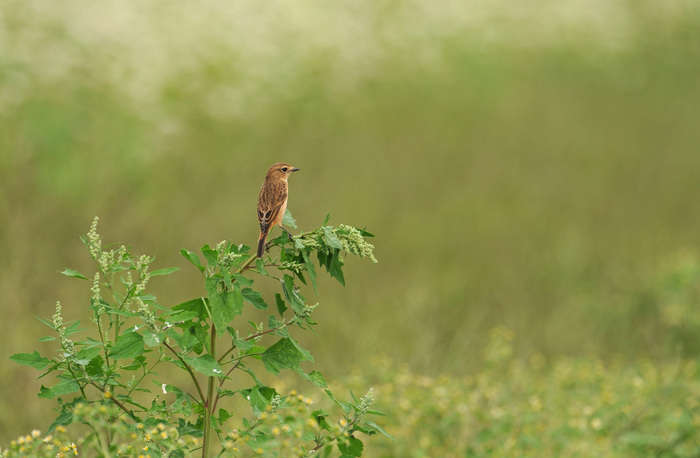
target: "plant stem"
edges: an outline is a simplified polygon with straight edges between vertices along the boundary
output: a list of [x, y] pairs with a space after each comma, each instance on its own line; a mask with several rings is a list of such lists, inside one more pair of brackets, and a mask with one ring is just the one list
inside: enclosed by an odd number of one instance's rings
[[171, 351], [181, 362], [189, 373], [195, 385], [197, 390], [200, 397], [201, 403], [204, 406], [206, 406], [206, 400], [195, 375], [191, 368], [178, 353], [174, 348], [164, 341], [163, 345]]
[[[214, 389], [215, 378], [211, 375], [208, 379], [207, 396], [205, 406], [204, 431], [202, 453], [202, 458], [208, 458], [210, 450], [211, 428], [211, 418], [214, 412], [213, 410], [215, 406]], [[216, 343], [216, 328], [212, 324], [211, 329], [211, 333], [210, 350], [211, 354], [215, 359], [216, 351], [215, 345]]]
[[247, 269], [250, 264], [257, 258], [257, 255], [251, 255], [249, 259], [240, 267], [236, 273], [240, 273]]

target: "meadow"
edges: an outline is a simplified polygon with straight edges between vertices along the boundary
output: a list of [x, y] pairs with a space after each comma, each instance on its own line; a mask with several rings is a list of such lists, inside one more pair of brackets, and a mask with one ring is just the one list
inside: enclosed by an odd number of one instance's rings
[[[258, 237], [254, 203], [266, 168], [284, 160], [302, 169], [291, 178], [290, 209], [302, 230], [319, 226], [330, 211], [332, 224], [353, 224], [374, 233], [378, 265], [347, 259], [346, 286], [319, 284], [318, 335], [302, 339], [331, 385], [375, 388], [378, 409], [388, 412], [382, 424], [397, 441], [374, 437], [364, 445], [367, 456], [586, 456], [697, 456], [700, 265], [700, 212], [695, 208], [700, 189], [700, 7], [690, 0], [597, 2], [540, 0], [483, 2], [362, 0], [355, 2], [203, 2], [199, 5], [109, 0], [95, 5], [73, 0], [51, 7], [34, 0], [7, 0], [0, 4], [0, 303], [4, 319], [0, 325], [0, 447], [35, 428], [44, 429], [54, 416], [51, 402], [35, 398], [41, 384], [34, 370], [8, 361], [10, 354], [53, 348], [36, 340], [46, 332], [35, 316], [50, 318], [59, 299], [67, 316], [88, 320], [89, 289], [58, 274], [67, 267], [85, 271], [90, 263], [78, 237], [98, 214], [104, 239], [156, 256], [158, 267], [184, 267], [167, 280], [153, 279], [152, 290], [162, 304], [176, 304], [200, 293], [196, 278], [178, 252], [225, 240], [252, 245]], [[507, 356], [494, 358], [493, 347]]]

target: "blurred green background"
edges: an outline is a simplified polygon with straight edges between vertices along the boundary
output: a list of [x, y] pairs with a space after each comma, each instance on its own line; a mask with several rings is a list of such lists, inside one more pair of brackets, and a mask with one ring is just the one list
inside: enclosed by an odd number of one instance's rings
[[308, 1], [105, 2], [6, 0], [0, 3], [0, 301], [3, 315], [0, 338], [0, 444], [53, 420], [52, 401], [37, 401], [37, 371], [8, 361], [10, 354], [52, 349], [35, 341], [50, 331], [33, 316], [51, 317], [57, 299], [63, 303], [65, 316], [86, 319], [90, 285], [58, 274], [66, 267], [92, 273], [91, 261], [78, 239], [98, 214], [103, 241], [132, 245], [135, 252], [156, 255], [154, 267], [183, 266], [175, 276], [155, 278], [149, 286], [163, 304], [171, 305], [203, 294], [198, 275], [177, 252], [228, 239], [253, 246], [257, 238], [256, 199], [267, 166], [282, 160], [302, 169], [291, 178], [290, 209], [302, 229], [316, 228], [331, 211], [331, 224], [366, 226], [375, 236], [377, 265], [347, 257], [346, 288], [325, 280], [319, 285], [318, 336], [303, 341], [316, 357], [316, 368], [331, 378], [371, 364], [368, 355], [381, 353], [419, 373], [467, 374], [476, 368], [490, 327], [504, 324], [517, 335], [516, 355], [593, 356], [631, 362], [642, 355], [658, 359], [697, 354], [699, 320], [686, 320], [698, 305], [692, 297], [682, 312], [664, 288], [681, 266], [693, 266], [700, 240], [700, 7], [696, 1], [499, 0], [474, 2], [411, 0]]

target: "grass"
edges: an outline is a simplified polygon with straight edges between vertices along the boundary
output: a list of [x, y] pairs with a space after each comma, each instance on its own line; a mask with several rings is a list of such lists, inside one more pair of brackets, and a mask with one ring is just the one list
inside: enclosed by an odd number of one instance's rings
[[[0, 136], [0, 288], [5, 316], [0, 358], [32, 347], [43, 331], [32, 315], [49, 316], [59, 298], [71, 315], [85, 314], [87, 299], [77, 287], [66, 286], [56, 271], [85, 265], [77, 235], [97, 213], [112, 232], [105, 239], [131, 241], [135, 250], [155, 253], [161, 265], [182, 265], [177, 251], [227, 239], [251, 244], [257, 236], [253, 212], [262, 173], [272, 163], [283, 159], [302, 169], [291, 182], [290, 208], [303, 230], [323, 219], [329, 210], [339, 220], [366, 225], [376, 236], [378, 266], [357, 268], [350, 261], [346, 274], [358, 290], [330, 289], [320, 298], [319, 331], [337, 344], [320, 348], [306, 341], [323, 373], [346, 374], [350, 366], [368, 368], [368, 353], [382, 352], [417, 376], [444, 372], [455, 378], [480, 373], [489, 328], [504, 324], [518, 336], [513, 351], [518, 362], [540, 353], [553, 364], [561, 358], [590, 358], [618, 364], [605, 373], [627, 385], [640, 357], [655, 359], [665, 371], [676, 357], [695, 358], [698, 347], [690, 282], [681, 309], [666, 280], [693, 263], [700, 240], [694, 197], [700, 192], [697, 117], [700, 100], [700, 14], [693, 2], [609, 2], [593, 7], [574, 1], [451, 3], [368, 1], [341, 6], [275, 4], [265, 11], [256, 2], [191, 6], [113, 2], [89, 6], [74, 0], [52, 9], [33, 1], [10, 0], [0, 10]], [[33, 397], [40, 387], [30, 371], [3, 363], [0, 376], [7, 388], [0, 400], [0, 444], [34, 428], [51, 414]], [[176, 303], [197, 289], [195, 278], [182, 274], [178, 286], [155, 292], [163, 303]], [[341, 313], [343, 326], [322, 326]], [[27, 412], [21, 420], [10, 412]]]

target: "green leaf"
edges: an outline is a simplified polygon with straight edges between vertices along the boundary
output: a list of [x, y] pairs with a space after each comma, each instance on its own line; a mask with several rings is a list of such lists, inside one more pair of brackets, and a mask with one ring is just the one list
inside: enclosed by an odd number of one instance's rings
[[267, 409], [265, 408], [269, 402], [260, 392], [258, 386], [254, 386], [251, 390], [244, 390], [241, 392], [248, 391], [244, 395], [250, 403], [253, 410], [254, 415], [258, 416]]
[[302, 251], [302, 253], [307, 271], [316, 295], [318, 297], [318, 292], [316, 280], [316, 275], [315, 268], [313, 264], [310, 259], [307, 251]]
[[331, 226], [324, 226], [323, 229], [325, 235], [324, 239], [327, 246], [337, 249], [342, 249], [342, 245], [340, 241], [337, 237], [333, 232]]
[[235, 346], [239, 349], [244, 352], [246, 352], [250, 350], [255, 346], [255, 343], [252, 338], [251, 340], [246, 340], [240, 339], [234, 336], [233, 341]]
[[76, 355], [77, 364], [86, 365], [101, 352], [102, 348], [95, 346], [88, 346], [90, 347], [85, 347], [79, 351]]
[[183, 249], [181, 249], [180, 254], [184, 257], [191, 263], [201, 271], [199, 272], [204, 272], [205, 269], [201, 263], [201, 262], [197, 254], [191, 251]]
[[35, 317], [35, 318], [52, 329], [56, 330], [53, 324], [53, 323], [43, 318], [36, 316]]
[[162, 343], [164, 334], [160, 333], [155, 333], [149, 330], [143, 330], [143, 336], [145, 344], [150, 347], [157, 347]]
[[42, 385], [39, 392], [38, 397], [41, 398], [45, 398], [49, 399], [57, 396], [77, 392], [80, 388], [78, 384], [75, 380], [62, 380], [56, 385], [52, 387], [48, 388]]
[[193, 299], [182, 303], [172, 307], [174, 312], [181, 311], [190, 311], [195, 312], [197, 317], [201, 320], [205, 320], [209, 317], [207, 311], [208, 299], [201, 297], [199, 298]]
[[290, 369], [306, 376], [300, 367], [300, 363], [305, 360], [312, 361], [311, 355], [305, 351], [301, 351], [297, 344], [290, 338], [282, 338], [276, 343], [265, 350], [262, 354], [262, 360], [267, 370], [276, 376], [281, 369]]
[[38, 339], [36, 339], [40, 342], [46, 342], [55, 341], [56, 339], [56, 337], [50, 336], [45, 336]]
[[104, 375], [104, 360], [101, 355], [97, 355], [84, 367], [88, 375], [92, 377], [99, 377]]
[[365, 426], [370, 428], [380, 433], [395, 442], [395, 438], [390, 435], [378, 425], [374, 422], [370, 421], [367, 421], [363, 423]]
[[260, 310], [267, 310], [267, 305], [262, 297], [261, 293], [250, 288], [243, 288], [241, 292], [245, 300], [250, 303], [255, 307]]
[[37, 369], [43, 369], [49, 365], [51, 361], [44, 357], [39, 354], [37, 350], [32, 353], [20, 353], [10, 356], [10, 359], [17, 363], [31, 366]]
[[277, 309], [280, 316], [281, 318], [287, 309], [286, 305], [282, 297], [279, 293], [275, 293], [275, 297]]
[[156, 270], [150, 273], [150, 276], [154, 276], [167, 275], [177, 271], [181, 269], [178, 267], [171, 267], [169, 268], [165, 268]]
[[331, 215], [330, 211], [326, 216], [322, 225], [322, 227], [325, 227], [329, 220]]
[[223, 377], [223, 372], [221, 367], [218, 363], [210, 354], [206, 354], [198, 357], [190, 357], [186, 356], [182, 359], [195, 370], [209, 377]]
[[338, 401], [330, 390], [331, 389], [327, 389], [325, 390], [324, 390], [331, 400], [336, 403], [336, 404], [342, 408], [346, 415], [349, 415], [353, 407], [349, 404], [341, 401]]
[[[184, 322], [190, 321], [194, 318], [199, 317], [199, 313], [195, 311], [178, 310], [168, 314], [161, 315], [160, 319], [166, 323], [171, 325], [176, 324], [181, 324]], [[200, 305], [202, 304], [201, 299], [196, 300]], [[167, 316], [167, 320], [163, 319]]]
[[79, 329], [80, 324], [80, 320], [77, 320], [65, 328], [65, 335], [66, 337], [81, 331], [86, 330], [84, 329]]
[[266, 276], [270, 276], [269, 275], [265, 268], [265, 263], [263, 259], [262, 258], [258, 258], [257, 260], [256, 258], [256, 271], [261, 274]]
[[232, 414], [220, 407], [219, 411], [218, 422], [219, 420], [219, 425], [223, 425], [228, 419], [232, 417]]
[[334, 250], [331, 260], [330, 265], [329, 272], [332, 278], [336, 278], [344, 287], [345, 285], [344, 275], [342, 270], [343, 264], [342, 258], [340, 256], [340, 250]]
[[296, 314], [302, 314], [304, 311], [304, 301], [294, 288], [294, 284], [293, 277], [285, 274], [282, 281], [283, 291], [286, 300], [292, 307]]
[[219, 291], [220, 281], [215, 278], [209, 278], [206, 282], [206, 288], [209, 295], [209, 301], [211, 308], [212, 319], [218, 333], [222, 335], [226, 333], [226, 327], [231, 320], [236, 316], [242, 314], [243, 303], [244, 299], [240, 287], [236, 284], [231, 291], [225, 290]]
[[235, 274], [234, 277], [237, 283], [238, 282], [240, 285], [245, 286], [252, 286], [254, 282], [253, 280], [249, 278], [239, 274]]
[[79, 272], [75, 270], [67, 268], [63, 270], [65, 271], [60, 272], [60, 273], [69, 277], [71, 277], [83, 279], [88, 280], [88, 278], [83, 275]]
[[361, 228], [360, 232], [363, 237], [375, 237], [375, 235], [367, 231], [366, 232], [366, 228], [362, 229]]
[[58, 416], [49, 427], [47, 431], [47, 436], [52, 433], [59, 426], [66, 426], [72, 424], [73, 414], [73, 410], [66, 409], [65, 406], [61, 412]]
[[314, 370], [311, 373], [307, 374], [308, 378], [308, 380], [312, 382], [315, 386], [322, 388], [326, 388], [327, 384], [324, 378], [320, 372]]
[[192, 348], [196, 346], [199, 342], [199, 340], [196, 336], [189, 332], [185, 332], [179, 333], [175, 329], [171, 328], [167, 332], [168, 337], [172, 338], [176, 342], [178, 346], [185, 354], [190, 352]]
[[291, 213], [289, 209], [286, 209], [284, 216], [283, 214], [282, 224], [291, 227], [295, 229], [297, 229], [296, 220], [293, 218]]
[[363, 443], [358, 439], [352, 436], [350, 436], [347, 443], [338, 441], [338, 447], [341, 452], [344, 456], [355, 457], [361, 457], [363, 450]]
[[214, 266], [217, 264], [218, 256], [218, 252], [214, 249], [213, 249], [207, 244], [205, 244], [202, 248], [201, 250], [203, 255], [207, 261], [210, 266]]
[[133, 359], [133, 361], [129, 364], [124, 366], [120, 366], [121, 369], [129, 371], [134, 371], [139, 369], [143, 367], [146, 360], [146, 357], [142, 355], [139, 356]]
[[119, 336], [110, 350], [110, 356], [116, 359], [123, 359], [134, 358], [140, 355], [144, 352], [144, 341], [142, 335], [136, 332], [128, 332]]

